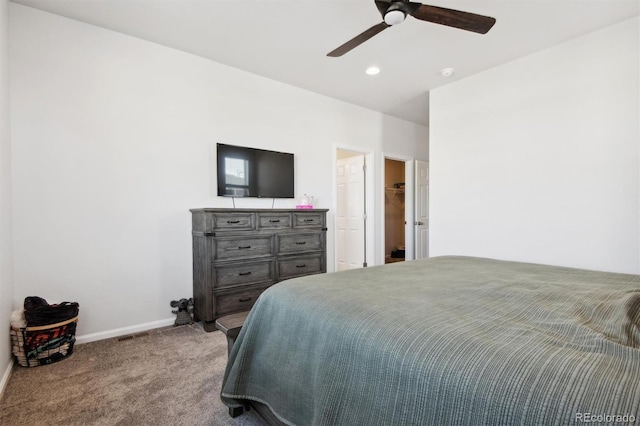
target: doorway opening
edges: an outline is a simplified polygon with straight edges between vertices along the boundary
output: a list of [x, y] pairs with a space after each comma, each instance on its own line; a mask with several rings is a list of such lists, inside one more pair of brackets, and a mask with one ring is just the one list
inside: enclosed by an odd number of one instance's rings
[[406, 212], [405, 195], [406, 191], [405, 172], [405, 162], [391, 159], [385, 158], [384, 206], [385, 236], [385, 264], [404, 261], [406, 257], [406, 245], [405, 234], [406, 224], [405, 220]]

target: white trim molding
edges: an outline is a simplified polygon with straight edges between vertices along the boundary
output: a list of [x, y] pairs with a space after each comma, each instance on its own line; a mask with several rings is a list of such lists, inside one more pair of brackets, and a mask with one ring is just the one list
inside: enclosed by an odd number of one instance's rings
[[175, 318], [170, 318], [168, 319], [160, 320], [136, 325], [109, 330], [100, 332], [92, 333], [76, 337], [76, 344], [82, 344], [126, 335], [138, 333], [158, 328], [170, 326], [175, 323]]
[[11, 360], [6, 368], [4, 373], [0, 382], [0, 399], [2, 398], [12, 372], [13, 367], [14, 365], [14, 361], [13, 356], [12, 354]]

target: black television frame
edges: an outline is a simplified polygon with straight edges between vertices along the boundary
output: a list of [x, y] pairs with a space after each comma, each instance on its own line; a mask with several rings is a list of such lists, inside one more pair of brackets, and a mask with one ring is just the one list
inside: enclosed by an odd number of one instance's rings
[[[295, 167], [294, 154], [283, 152], [221, 143], [217, 143], [216, 153], [217, 157], [217, 196], [252, 198], [295, 198]], [[239, 176], [234, 177], [237, 181], [228, 182], [230, 175], [226, 174], [226, 162], [228, 158], [236, 160], [236, 166], [243, 169]], [[246, 179], [242, 183], [240, 179]]]

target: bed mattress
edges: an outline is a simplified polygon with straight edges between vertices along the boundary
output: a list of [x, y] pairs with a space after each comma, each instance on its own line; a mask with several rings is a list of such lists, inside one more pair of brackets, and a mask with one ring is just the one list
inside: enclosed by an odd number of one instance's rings
[[640, 276], [470, 257], [449, 256], [305, 277], [278, 283], [263, 293], [249, 315], [231, 353], [221, 393], [222, 400], [229, 406], [238, 406], [245, 400], [265, 403], [283, 423], [301, 425], [554, 425], [579, 424], [597, 421], [640, 421]]

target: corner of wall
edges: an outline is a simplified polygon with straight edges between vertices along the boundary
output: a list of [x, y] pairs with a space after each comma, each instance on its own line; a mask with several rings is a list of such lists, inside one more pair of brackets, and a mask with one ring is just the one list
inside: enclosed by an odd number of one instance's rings
[[4, 373], [0, 382], [0, 397], [3, 392], [10, 376], [13, 364], [8, 325], [13, 305], [14, 291], [12, 228], [11, 176], [10, 161], [11, 146], [9, 126], [9, 48], [8, 44], [9, 38], [9, 0], [0, 0], [0, 171], [0, 309], [0, 324], [4, 324], [0, 329], [0, 368], [4, 368]]

